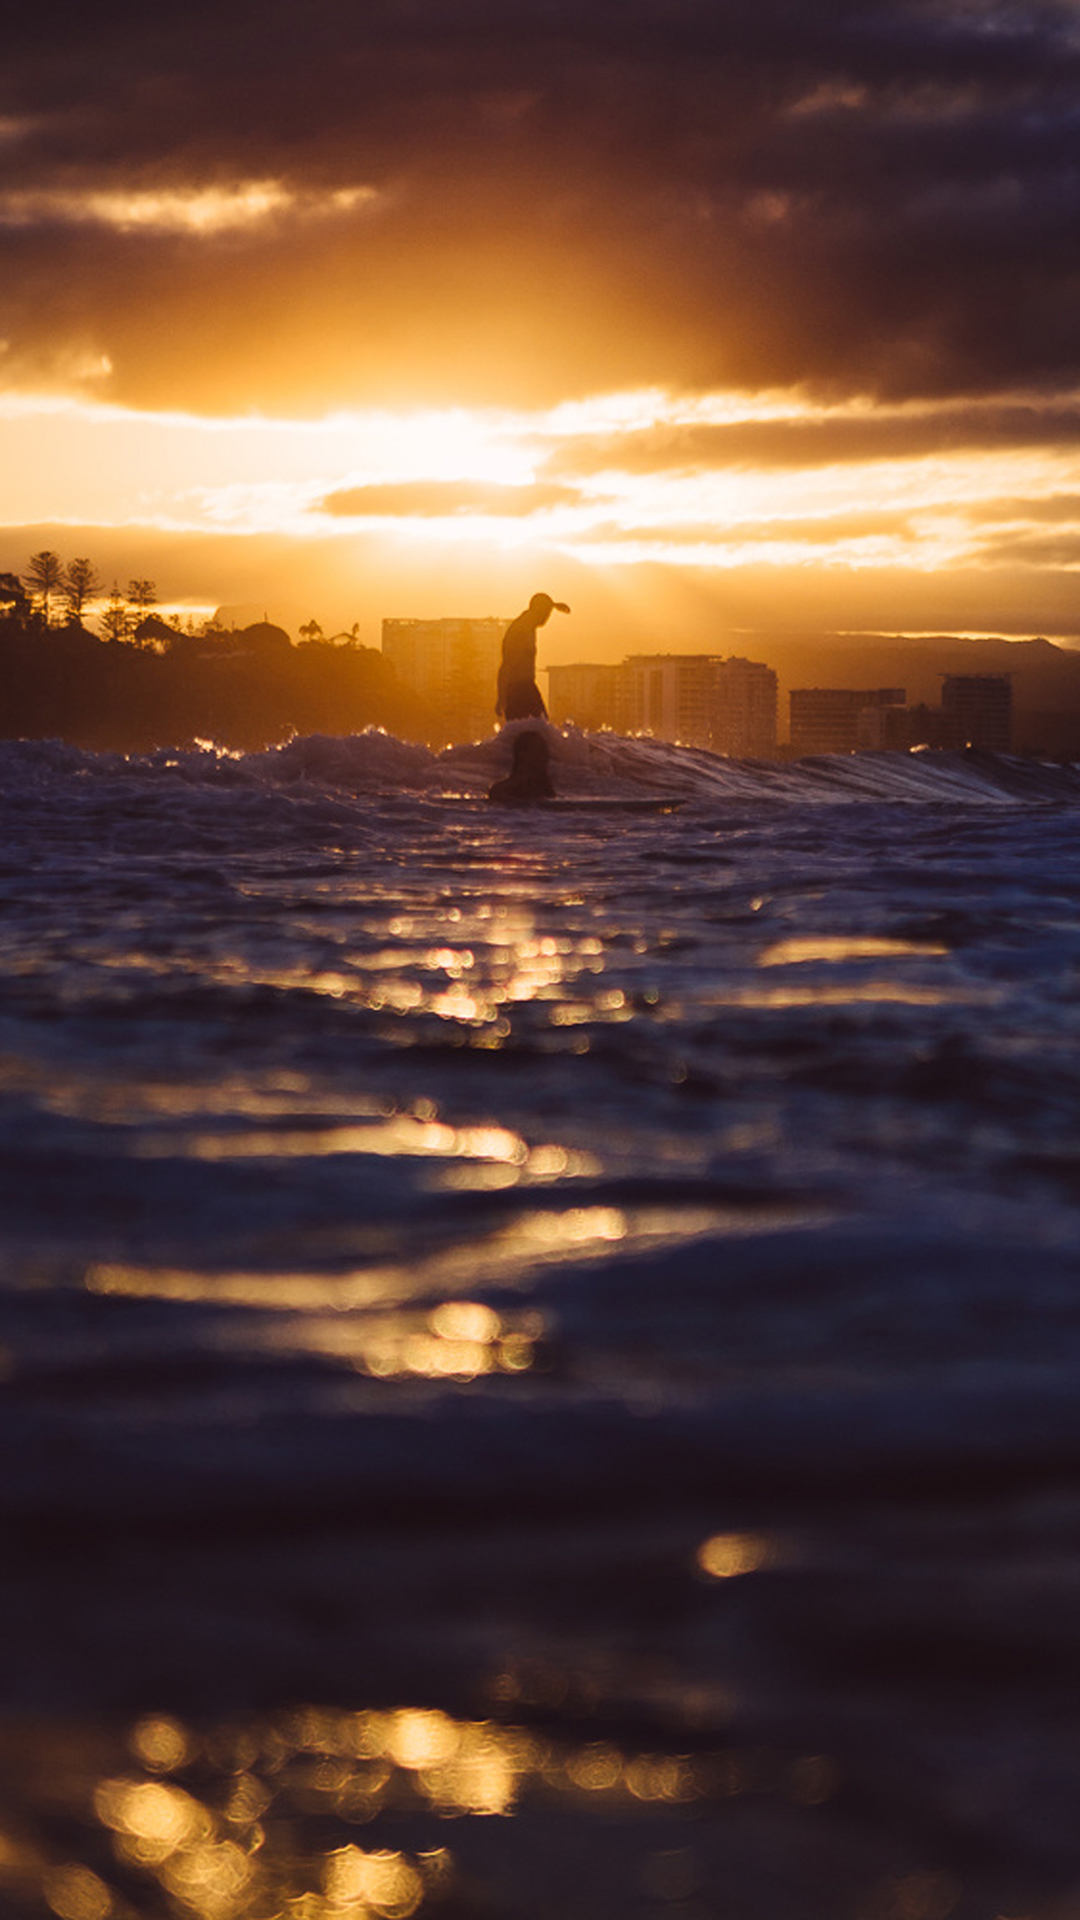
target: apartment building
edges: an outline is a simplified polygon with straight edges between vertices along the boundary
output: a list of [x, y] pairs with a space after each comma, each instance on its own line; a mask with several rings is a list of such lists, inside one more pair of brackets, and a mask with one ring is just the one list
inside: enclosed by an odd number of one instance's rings
[[955, 732], [958, 745], [967, 745], [995, 752], [1010, 752], [1012, 745], [1012, 679], [1010, 674], [982, 675], [944, 674], [942, 691], [942, 713], [949, 717]]
[[502, 640], [508, 622], [504, 617], [477, 618], [448, 617], [436, 619], [387, 618], [382, 621], [382, 653], [403, 688], [419, 700], [426, 710], [429, 741], [437, 746], [485, 738], [494, 731], [496, 687]]
[[710, 656], [657, 654], [629, 656], [619, 669], [618, 696], [620, 730], [631, 733], [648, 732], [655, 737], [688, 745], [709, 746], [715, 683], [715, 662]]
[[738, 757], [772, 757], [776, 750], [777, 712], [777, 675], [768, 665], [736, 657], [727, 659], [706, 655], [639, 655], [626, 659], [620, 667], [616, 707], [621, 731], [651, 733], [657, 737]]
[[778, 688], [777, 673], [765, 664], [737, 657], [715, 661], [714, 697], [709, 745], [718, 753], [737, 758], [771, 758], [775, 756], [777, 740]]
[[901, 688], [857, 689], [843, 688], [792, 689], [789, 696], [791, 745], [797, 756], [844, 753], [882, 744], [880, 710], [905, 706], [906, 690]]
[[554, 724], [561, 726], [571, 722], [583, 731], [596, 731], [605, 727], [616, 728], [621, 716], [619, 681], [622, 668], [611, 664], [573, 663], [548, 666], [547, 673], [549, 715]]

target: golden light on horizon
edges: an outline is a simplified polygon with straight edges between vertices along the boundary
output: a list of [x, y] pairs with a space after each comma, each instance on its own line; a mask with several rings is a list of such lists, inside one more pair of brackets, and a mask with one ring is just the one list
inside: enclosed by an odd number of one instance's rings
[[[875, 454], [871, 434], [864, 457], [796, 459], [799, 430], [856, 423], [872, 429], [876, 413], [863, 400], [846, 407], [816, 405], [796, 394], [680, 396], [647, 389], [639, 394], [603, 395], [535, 413], [461, 407], [331, 412], [313, 419], [142, 412], [105, 403], [33, 394], [0, 397], [0, 414], [12, 455], [0, 480], [0, 518], [107, 525], [140, 524], [193, 532], [218, 528], [314, 535], [371, 520], [417, 540], [490, 534], [493, 522], [526, 522], [505, 532], [570, 548], [653, 547], [697, 552], [704, 546], [725, 555], [863, 554], [865, 565], [915, 558], [932, 565], [954, 561], [971, 541], [970, 509], [1004, 495], [1020, 519], [1024, 500], [1077, 485], [1077, 457], [1071, 447], [973, 446]], [[702, 431], [772, 425], [795, 435], [791, 461], [756, 462], [749, 452], [714, 464], [694, 439]], [[424, 483], [485, 483], [497, 492], [478, 505], [441, 507], [439, 494], [404, 493], [399, 506], [387, 489], [421, 488]], [[844, 521], [870, 512], [880, 516], [918, 515], [913, 527], [845, 533]], [[933, 407], [890, 414], [890, 423], [933, 424]], [[560, 476], [561, 498], [539, 485], [552, 470]], [[640, 437], [653, 435], [657, 452], [642, 464]]]
[[[202, 613], [229, 599], [309, 605], [318, 579], [318, 619], [355, 621], [357, 597], [377, 598], [371, 612], [513, 611], [509, 598], [565, 564], [592, 576], [613, 635], [621, 596], [634, 623], [670, 624], [668, 605], [680, 575], [702, 575], [726, 595], [729, 581], [767, 579], [780, 625], [805, 625], [805, 582], [814, 577], [819, 598], [836, 595], [835, 627], [856, 624], [839, 612], [845, 597], [877, 579], [976, 594], [991, 608], [1001, 567], [1024, 567], [1033, 593], [1046, 572], [1063, 613], [1037, 622], [1047, 637], [1068, 636], [1063, 582], [1080, 563], [1080, 456], [1049, 418], [1076, 396], [1047, 401], [1048, 437], [1038, 441], [1039, 406], [1027, 395], [999, 404], [875, 406], [863, 396], [825, 403], [797, 389], [687, 394], [654, 388], [594, 394], [533, 410], [466, 406], [345, 409], [308, 417], [151, 412], [68, 396], [8, 393], [0, 402], [7, 458], [0, 472], [0, 524], [50, 529], [45, 543], [64, 553], [167, 541], [174, 579], [163, 579], [159, 560], [141, 569], [156, 575], [165, 607]], [[258, 541], [273, 543], [274, 584], [190, 591], [184, 555], [190, 551], [205, 579], [216, 550]], [[571, 625], [545, 635], [547, 659], [599, 657], [595, 636]], [[942, 623], [896, 619], [886, 629], [943, 631]], [[0, 554], [0, 568], [23, 569], [30, 549]], [[955, 633], [980, 631], [970, 615], [946, 622]], [[583, 594], [569, 589], [580, 622]]]

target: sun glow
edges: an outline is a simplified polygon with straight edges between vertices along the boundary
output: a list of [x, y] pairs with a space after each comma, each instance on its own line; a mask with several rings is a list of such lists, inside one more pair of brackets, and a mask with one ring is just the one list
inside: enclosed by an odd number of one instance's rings
[[[821, 405], [799, 391], [690, 395], [644, 389], [593, 396], [536, 411], [456, 407], [353, 410], [305, 420], [150, 413], [97, 402], [12, 395], [0, 401], [7, 458], [0, 469], [0, 521], [217, 538], [261, 536], [296, 543], [298, 569], [311, 542], [329, 543], [347, 573], [358, 541], [378, 541], [388, 572], [406, 576], [419, 561], [443, 570], [463, 557], [486, 572], [501, 551], [518, 563], [558, 555], [601, 570], [643, 562], [724, 573], [753, 568], [937, 574], [1018, 564], [1080, 568], [1080, 455], [1053, 420], [1076, 396], [947, 407], [932, 403], [877, 409], [864, 398]], [[239, 214], [227, 192], [218, 209], [196, 196], [182, 217], [195, 223]], [[265, 182], [244, 201], [252, 217], [266, 218], [275, 198]], [[156, 201], [136, 198], [132, 219], [156, 218]]]

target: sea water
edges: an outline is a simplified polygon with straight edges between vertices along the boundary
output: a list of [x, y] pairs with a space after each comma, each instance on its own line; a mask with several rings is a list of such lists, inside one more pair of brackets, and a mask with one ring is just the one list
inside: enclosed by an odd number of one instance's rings
[[318, 1920], [375, 1916], [928, 1920], [1072, 1914], [1080, 1872], [1077, 1674], [1080, 1663], [1080, 777], [1077, 770], [970, 753], [868, 754], [773, 766], [571, 729], [551, 739], [559, 806], [500, 808], [482, 797], [509, 762], [506, 738], [438, 754], [373, 733], [238, 756], [209, 746], [131, 758], [46, 743], [0, 743], [0, 1481], [4, 1574], [0, 1589], [0, 1911], [71, 1919]]

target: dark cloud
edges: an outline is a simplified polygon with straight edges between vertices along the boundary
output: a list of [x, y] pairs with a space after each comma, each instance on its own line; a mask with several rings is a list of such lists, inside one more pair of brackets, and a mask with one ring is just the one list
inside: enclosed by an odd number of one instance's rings
[[994, 500], [972, 505], [967, 508], [967, 517], [975, 523], [1008, 524], [1023, 522], [1080, 523], [1080, 495], [1073, 494], [1036, 498], [1015, 498]]
[[926, 412], [889, 412], [886, 408], [848, 416], [751, 420], [712, 425], [664, 426], [600, 437], [585, 437], [553, 452], [546, 465], [552, 473], [590, 475], [608, 468], [636, 474], [700, 472], [704, 469], [812, 468], [835, 464], [980, 451], [997, 452], [1024, 447], [1071, 447], [1080, 444], [1080, 407], [1015, 405], [1011, 406], [948, 407]]
[[733, 522], [727, 518], [710, 521], [677, 522], [643, 519], [633, 526], [613, 519], [590, 526], [588, 536], [592, 542], [642, 543], [673, 548], [707, 546], [740, 548], [763, 544], [795, 545], [827, 548], [845, 542], [870, 539], [913, 540], [917, 537], [909, 516], [885, 512], [864, 512]]
[[972, 556], [979, 564], [1004, 567], [1027, 566], [1040, 571], [1071, 570], [1074, 575], [1080, 567], [1080, 528], [1074, 533], [1055, 536], [1024, 534], [989, 541], [980, 546]]
[[349, 517], [434, 517], [469, 514], [519, 517], [555, 505], [580, 504], [580, 495], [572, 488], [551, 484], [517, 486], [497, 483], [438, 481], [419, 481], [360, 486], [333, 492], [315, 504], [319, 512]]
[[[70, 1], [7, 22], [0, 92], [5, 187], [0, 192], [0, 334], [21, 377], [68, 377], [73, 352], [108, 357], [117, 398], [207, 406], [308, 405], [376, 396], [522, 400], [645, 380], [681, 385], [807, 383], [897, 396], [1068, 384], [1079, 374], [1075, 212], [1080, 153], [1080, 51], [1074, 7], [1063, 0], [754, 0], [428, 0], [215, 0], [154, 8], [111, 0], [89, 9]], [[79, 196], [203, 190], [271, 179], [300, 198], [264, 221], [197, 234], [88, 218]], [[360, 185], [380, 196], [327, 221], [318, 197]]]

